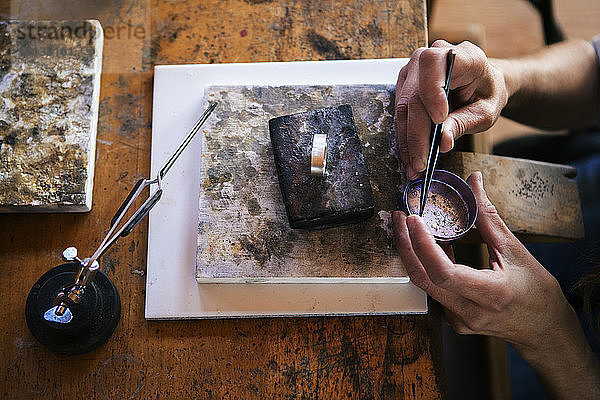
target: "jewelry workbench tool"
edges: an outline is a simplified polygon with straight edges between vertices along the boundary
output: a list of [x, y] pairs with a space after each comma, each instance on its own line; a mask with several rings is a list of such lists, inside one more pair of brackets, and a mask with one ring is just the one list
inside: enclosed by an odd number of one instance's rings
[[[140, 179], [133, 188], [110, 222], [110, 229], [100, 245], [91, 257], [82, 260], [77, 257], [77, 248], [69, 247], [62, 254], [67, 262], [48, 271], [35, 283], [28, 296], [26, 304], [26, 319], [28, 327], [37, 340], [55, 352], [63, 354], [80, 354], [88, 352], [105, 343], [112, 334], [120, 318], [121, 303], [117, 290], [106, 274], [99, 269], [98, 258], [121, 237], [127, 236], [162, 197], [162, 181], [168, 171], [196, 134], [217, 105], [216, 101], [211, 103], [179, 146], [158, 172], [154, 179]], [[152, 184], [157, 184], [157, 188], [121, 227], [116, 229], [143, 190]]]
[[[443, 123], [434, 124], [432, 128], [432, 141], [427, 161], [425, 174], [423, 184], [423, 189], [420, 196], [420, 203], [419, 214], [422, 218], [424, 212], [430, 187], [438, 157], [443, 128]], [[451, 50], [449, 50], [447, 56], [446, 80], [443, 89], [448, 100], [450, 83], [455, 57], [455, 53]]]

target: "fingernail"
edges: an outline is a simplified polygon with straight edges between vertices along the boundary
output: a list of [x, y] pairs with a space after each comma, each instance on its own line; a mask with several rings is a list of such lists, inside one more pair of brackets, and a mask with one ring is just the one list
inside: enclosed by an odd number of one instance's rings
[[452, 115], [448, 115], [448, 116], [443, 123], [443, 131], [453, 137], [454, 136], [452, 133], [455, 129], [455, 121], [453, 116]]
[[415, 214], [410, 214], [412, 215], [407, 216], [406, 222], [409, 230], [409, 232], [414, 230], [417, 229], [419, 223], [420, 218], [419, 216]]
[[451, 142], [451, 150], [454, 146], [454, 137], [452, 133], [448, 127], [447, 124], [445, 124], [444, 129], [444, 134], [448, 136], [450, 138]]
[[436, 124], [443, 123], [446, 117], [445, 113], [442, 113], [442, 112], [438, 110], [434, 110], [432, 114], [432, 121]]
[[425, 222], [422, 217], [416, 214], [412, 214], [407, 217], [406, 221], [408, 230], [409, 230], [409, 233], [413, 233], [415, 230], [419, 229], [419, 225], [429, 234], [431, 235], [432, 233], [430, 228]]
[[426, 160], [427, 159], [423, 158], [416, 157], [412, 159], [412, 166], [415, 172], [420, 172], [424, 170], [426, 166]]
[[451, 150], [453, 150], [452, 149], [454, 145], [454, 141], [452, 135], [447, 132], [445, 128], [442, 133], [442, 136], [440, 144], [440, 152], [445, 153]]
[[398, 218], [402, 216], [406, 216], [406, 213], [404, 211], [400, 210], [394, 210], [392, 214], [393, 218]]
[[407, 178], [411, 180], [415, 179], [417, 174], [415, 172], [410, 164], [406, 164], [405, 171]]
[[406, 214], [402, 211], [401, 210], [397, 210], [392, 213], [392, 220], [394, 224], [395, 225], [404, 218], [404, 219], [406, 218]]
[[483, 186], [483, 176], [481, 172], [480, 171], [476, 171], [473, 173], [475, 173], [478, 179]]

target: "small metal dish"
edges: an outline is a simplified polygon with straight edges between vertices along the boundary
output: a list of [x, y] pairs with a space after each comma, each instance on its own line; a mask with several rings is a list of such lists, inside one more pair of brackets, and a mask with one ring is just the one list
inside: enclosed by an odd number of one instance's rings
[[[431, 230], [436, 241], [446, 243], [456, 241], [472, 228], [477, 217], [477, 206], [474, 194], [468, 184], [462, 179], [453, 173], [442, 170], [435, 170], [433, 176], [427, 201], [423, 214], [423, 218]], [[409, 182], [405, 188], [403, 198], [403, 205], [407, 214], [419, 214], [419, 201], [423, 178]]]

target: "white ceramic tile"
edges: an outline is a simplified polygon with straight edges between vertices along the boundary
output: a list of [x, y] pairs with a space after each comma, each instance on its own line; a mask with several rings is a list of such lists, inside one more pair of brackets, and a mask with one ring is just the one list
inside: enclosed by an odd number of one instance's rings
[[[165, 178], [163, 197], [150, 214], [149, 222], [146, 295], [146, 319], [174, 319], [302, 315], [423, 313], [427, 311], [426, 294], [411, 283], [341, 283], [272, 284], [264, 283], [242, 284], [198, 284], [195, 279], [195, 260], [198, 211], [201, 135], [197, 135]], [[153, 176], [182, 140], [202, 112], [202, 104], [205, 87], [215, 85], [290, 85], [313, 84], [395, 84], [399, 70], [406, 63], [407, 59], [380, 59], [307, 62], [236, 64], [186, 65], [155, 66], [151, 168]]]

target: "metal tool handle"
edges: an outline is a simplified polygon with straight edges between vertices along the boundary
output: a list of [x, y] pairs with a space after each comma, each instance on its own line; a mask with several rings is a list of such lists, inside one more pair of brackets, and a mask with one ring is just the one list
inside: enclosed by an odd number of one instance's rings
[[[421, 189], [420, 200], [419, 214], [422, 218], [426, 204], [430, 186], [437, 161], [438, 158], [443, 128], [443, 123], [433, 125], [432, 130], [432, 134], [431, 145], [427, 161], [424, 180], [423, 181]], [[448, 101], [450, 83], [455, 57], [455, 53], [450, 49], [447, 54], [447, 63], [445, 83], [443, 89]]]
[[122, 237], [127, 236], [135, 227], [150, 211], [154, 206], [160, 199], [164, 190], [158, 189], [152, 196], [145, 201], [143, 205], [139, 208], [131, 219], [124, 227], [120, 235]]
[[201, 116], [196, 123], [187, 136], [182, 142], [175, 152], [171, 156], [165, 163], [159, 171], [158, 176], [161, 180], [165, 176], [173, 164], [186, 147], [215, 108], [216, 108], [217, 104], [216, 102], [211, 102], [208, 107]]
[[[111, 220], [109, 232], [107, 234], [101, 244], [85, 265], [90, 265], [95, 261], [120, 237], [127, 236], [151, 210], [161, 198], [163, 192], [162, 187], [162, 180], [166, 174], [197, 133], [212, 112], [217, 107], [217, 102], [211, 102], [190, 131], [175, 151], [163, 165], [153, 180], [145, 179], [138, 180]], [[125, 224], [115, 233], [116, 228], [125, 215], [138, 197], [145, 188], [155, 183], [158, 184], [158, 189], [151, 195]]]
[[[127, 223], [127, 224], [121, 232], [120, 236], [122, 237], [127, 236], [160, 199], [164, 190], [159, 189], [150, 197], [144, 203], [136, 212], [131, 221]], [[111, 228], [118, 223], [121, 217], [128, 207], [129, 202], [135, 197], [137, 198], [136, 193], [147, 180], [143, 179], [139, 179], [112, 219], [110, 225]]]
[[144, 184], [145, 180], [144, 178], [140, 178], [136, 183], [133, 188], [130, 192], [125, 200], [121, 205], [115, 214], [110, 223], [110, 227], [112, 227], [117, 223], [120, 216], [122, 215], [128, 204], [140, 186]]

